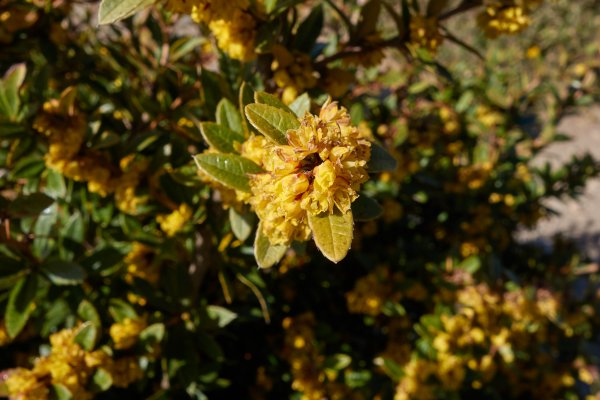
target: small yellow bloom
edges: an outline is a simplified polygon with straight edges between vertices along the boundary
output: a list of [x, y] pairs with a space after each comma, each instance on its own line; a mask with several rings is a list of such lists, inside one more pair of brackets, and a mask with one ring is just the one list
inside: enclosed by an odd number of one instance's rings
[[437, 18], [433, 17], [427, 17], [419, 15], [416, 15], [411, 18], [410, 25], [411, 42], [418, 46], [426, 49], [432, 53], [436, 53], [438, 48], [442, 43], [444, 38], [440, 32]]
[[137, 342], [139, 338], [139, 335], [147, 326], [145, 318], [139, 318], [135, 319], [129, 318], [125, 318], [125, 319], [112, 325], [109, 330], [109, 333], [114, 343], [114, 349], [121, 350], [128, 349], [134, 346]]
[[157, 216], [156, 220], [160, 225], [161, 230], [167, 234], [167, 236], [172, 237], [176, 235], [191, 218], [193, 213], [191, 208], [187, 204], [183, 203], [179, 207], [178, 209], [167, 215], [162, 214]]

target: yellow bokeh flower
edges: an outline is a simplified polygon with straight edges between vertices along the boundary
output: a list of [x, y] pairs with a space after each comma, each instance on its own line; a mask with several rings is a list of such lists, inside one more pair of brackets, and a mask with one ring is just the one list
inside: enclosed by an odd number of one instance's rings
[[187, 204], [183, 203], [176, 210], [171, 213], [167, 215], [163, 214], [157, 216], [156, 219], [160, 226], [161, 230], [167, 234], [167, 236], [172, 237], [176, 235], [191, 218], [193, 214], [192, 210]]
[[419, 15], [413, 15], [410, 21], [410, 35], [411, 43], [428, 50], [432, 53], [437, 52], [438, 47], [441, 45], [444, 39], [440, 32], [437, 18], [433, 17], [427, 17]]
[[275, 45], [272, 50], [274, 59], [271, 64], [271, 69], [273, 72], [273, 78], [276, 85], [283, 90], [282, 97], [283, 102], [287, 104], [291, 103], [296, 97], [307, 89], [315, 87], [317, 83], [318, 76], [314, 69], [310, 55], [297, 51], [290, 51], [283, 46], [279, 45]]
[[[213, 0], [195, 0], [191, 7], [191, 16], [194, 21], [206, 24], [214, 35], [217, 40], [218, 46], [232, 58], [242, 61], [249, 61], [255, 58], [256, 22], [255, 18], [249, 13], [250, 4], [249, 0], [233, 0], [229, 1]], [[171, 10], [175, 10], [185, 11], [190, 10], [189, 6], [180, 0], [172, 1]]]
[[109, 329], [109, 333], [114, 343], [114, 349], [121, 350], [128, 349], [134, 346], [138, 341], [140, 333], [148, 326], [145, 318], [126, 318], [121, 321], [113, 324]]

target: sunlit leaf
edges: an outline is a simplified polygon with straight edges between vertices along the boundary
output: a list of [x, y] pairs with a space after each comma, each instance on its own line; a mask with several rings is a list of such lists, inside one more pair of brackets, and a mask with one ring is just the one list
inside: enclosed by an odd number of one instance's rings
[[262, 224], [259, 223], [256, 234], [254, 245], [254, 253], [257, 264], [261, 268], [269, 268], [277, 264], [285, 254], [287, 250], [287, 246], [281, 245], [272, 245], [268, 239], [264, 234], [262, 228]]
[[262, 169], [252, 161], [241, 156], [232, 154], [216, 154], [209, 153], [198, 155], [194, 157], [198, 168], [208, 175], [225, 185], [234, 189], [246, 192], [250, 192], [249, 180], [248, 175], [262, 172]]
[[110, 24], [130, 16], [150, 6], [156, 2], [156, 0], [104, 0], [100, 3], [99, 12], [99, 24]]
[[216, 119], [217, 123], [225, 127], [241, 136], [243, 133], [242, 122], [242, 118], [240, 113], [237, 108], [232, 102], [225, 98], [224, 98], [217, 104]]
[[286, 134], [288, 130], [298, 128], [300, 124], [297, 118], [294, 114], [275, 107], [264, 104], [251, 104], [246, 107], [246, 115], [251, 124], [259, 131], [266, 136], [270, 138], [275, 142], [279, 144], [287, 144], [287, 139]]
[[231, 153], [235, 152], [235, 143], [241, 143], [245, 140], [243, 135], [232, 130], [226, 126], [211, 122], [202, 122], [200, 125], [202, 135], [208, 144], [215, 149], [224, 153]]
[[316, 216], [309, 214], [308, 221], [312, 231], [315, 243], [323, 255], [330, 260], [336, 263], [342, 260], [347, 254], [351, 246], [353, 237], [353, 216], [351, 210], [344, 214], [337, 210], [332, 214], [323, 213]]

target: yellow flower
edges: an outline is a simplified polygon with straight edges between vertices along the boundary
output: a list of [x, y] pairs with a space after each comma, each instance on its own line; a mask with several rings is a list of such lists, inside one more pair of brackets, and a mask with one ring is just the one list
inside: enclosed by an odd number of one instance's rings
[[[219, 47], [231, 57], [243, 61], [249, 61], [255, 58], [256, 20], [248, 11], [250, 4], [249, 0], [233, 0], [229, 1], [215, 0], [195, 0], [191, 10], [192, 19], [197, 22], [206, 24], [214, 35], [217, 40]], [[174, 9], [187, 9], [183, 4], [174, 4]], [[183, 0], [177, 0], [178, 3]]]
[[159, 224], [161, 229], [170, 237], [176, 235], [182, 228], [191, 218], [193, 213], [191, 208], [187, 204], [183, 203], [179, 207], [178, 209], [167, 215], [158, 215], [156, 219]]
[[300, 94], [306, 90], [315, 87], [317, 83], [317, 75], [313, 67], [312, 61], [309, 55], [296, 51], [291, 52], [283, 46], [279, 45], [275, 45], [272, 50], [274, 58], [271, 65], [274, 81], [279, 88], [283, 89], [282, 99], [284, 103], [289, 104]]
[[352, 126], [346, 109], [328, 101], [323, 106], [318, 116], [307, 114], [300, 122], [300, 128], [287, 131], [287, 144], [281, 145], [269, 143], [260, 164], [267, 172], [254, 175], [249, 178], [252, 195], [248, 201], [256, 212], [262, 222], [263, 231], [272, 244], [289, 244], [292, 240], [306, 241], [311, 234], [307, 222], [307, 214], [333, 213], [337, 209], [344, 213], [348, 211], [352, 202], [357, 198], [360, 185], [368, 179], [366, 164], [370, 157], [370, 142], [364, 138], [356, 127]]
[[427, 17], [419, 15], [415, 15], [411, 18], [410, 25], [410, 41], [418, 46], [426, 49], [433, 53], [437, 52], [438, 47], [442, 44], [444, 37], [440, 34], [437, 18], [433, 17]]
[[381, 309], [388, 300], [395, 301], [399, 301], [399, 293], [393, 291], [392, 283], [397, 277], [392, 275], [388, 266], [381, 266], [362, 278], [358, 279], [353, 290], [346, 294], [346, 298], [348, 310], [352, 313], [357, 313], [375, 316], [381, 314]]
[[49, 150], [47, 156], [47, 164], [55, 163], [72, 159], [79, 151], [83, 142], [86, 129], [86, 120], [83, 114], [78, 111], [74, 105], [75, 97], [75, 89], [71, 87], [63, 91], [59, 99], [53, 99], [44, 103], [42, 111], [36, 118], [33, 123], [33, 128], [48, 137], [49, 145]]
[[134, 277], [140, 278], [152, 283], [154, 283], [159, 279], [158, 271], [152, 264], [152, 259], [154, 255], [154, 251], [150, 247], [138, 242], [134, 242], [131, 250], [126, 256], [124, 261], [127, 266], [127, 274], [125, 278], [127, 282], [132, 282]]
[[134, 346], [137, 342], [139, 338], [139, 335], [147, 326], [145, 318], [138, 318], [134, 319], [130, 318], [125, 318], [125, 319], [112, 325], [109, 330], [109, 333], [114, 343], [114, 349], [121, 350], [128, 349]]
[[49, 388], [44, 383], [39, 381], [37, 374], [30, 370], [22, 368], [18, 368], [10, 371], [5, 382], [9, 396], [20, 399], [27, 399], [46, 400], [49, 396]]
[[541, 0], [514, 0], [512, 1], [496, 1], [492, 2], [478, 15], [477, 20], [479, 26], [483, 30], [487, 37], [495, 38], [503, 34], [513, 34], [523, 31], [530, 23], [529, 12], [541, 2]]

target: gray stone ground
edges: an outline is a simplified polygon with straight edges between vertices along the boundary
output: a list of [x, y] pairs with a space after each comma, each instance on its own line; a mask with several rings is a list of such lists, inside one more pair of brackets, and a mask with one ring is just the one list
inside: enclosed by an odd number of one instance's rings
[[[540, 222], [535, 230], [522, 232], [519, 236], [522, 241], [533, 241], [543, 246], [550, 246], [551, 238], [559, 233], [565, 237], [575, 239], [583, 252], [595, 261], [600, 263], [600, 177], [589, 181], [583, 195], [575, 200], [567, 199], [553, 199], [545, 205], [560, 213], [560, 215], [550, 217]], [[566, 117], [562, 120], [559, 126], [559, 131], [571, 137], [572, 141], [556, 143], [545, 149], [534, 161], [534, 165], [542, 165], [549, 161], [554, 167], [567, 161], [574, 155], [580, 155], [590, 152], [596, 159], [600, 159], [600, 104], [581, 111], [577, 114]]]

